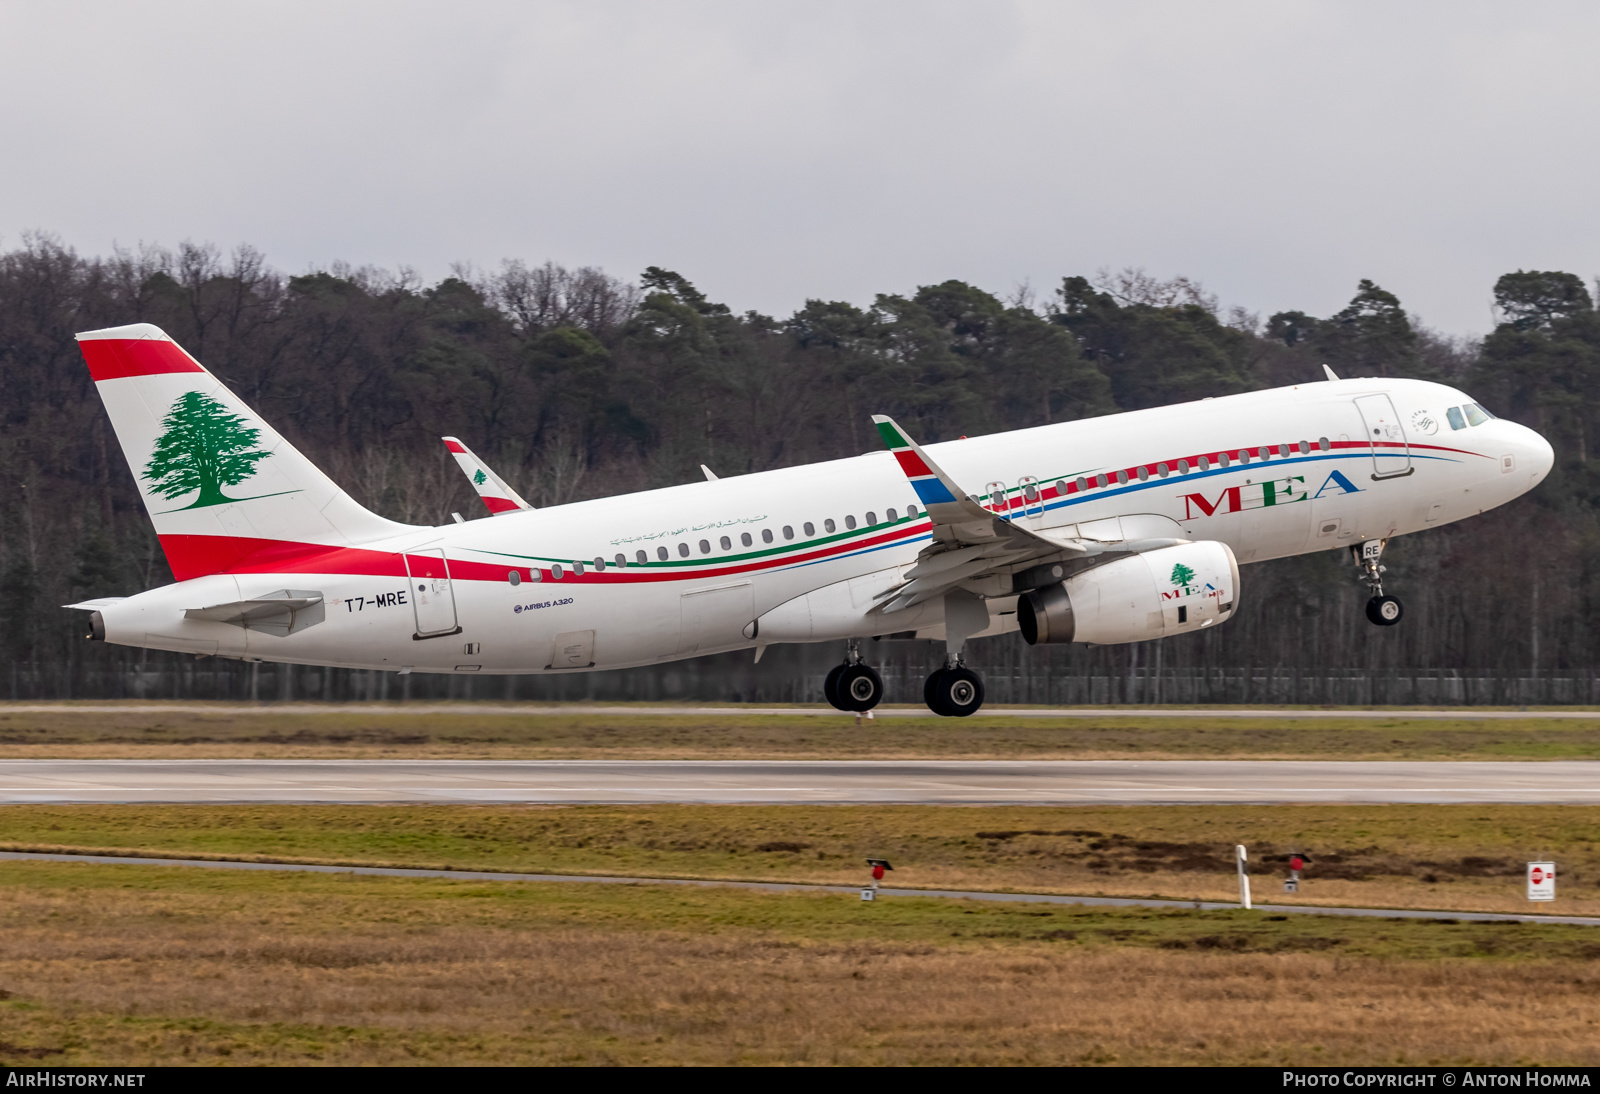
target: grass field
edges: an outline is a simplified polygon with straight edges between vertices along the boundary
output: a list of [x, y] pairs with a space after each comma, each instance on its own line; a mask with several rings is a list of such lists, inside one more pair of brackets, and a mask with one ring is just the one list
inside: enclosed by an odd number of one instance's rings
[[88, 703], [53, 713], [20, 712], [0, 704], [0, 758], [256, 758], [828, 758], [1247, 759], [1493, 759], [1538, 760], [1600, 757], [1600, 716], [1570, 720], [1419, 719], [1398, 711], [1383, 719], [1095, 718], [885, 718], [859, 728], [852, 717], [737, 714], [733, 716], [451, 713], [411, 714], [336, 706], [312, 713], [263, 710], [105, 712]]
[[[1553, 858], [1561, 869], [1558, 901], [1537, 911], [1600, 915], [1600, 806], [1366, 805], [1035, 807], [654, 805], [648, 806], [330, 806], [12, 805], [0, 810], [0, 849], [173, 855], [366, 865], [855, 884], [863, 880], [865, 856], [888, 857], [897, 886], [1222, 900], [1237, 899], [1231, 848], [1238, 842], [1250, 847], [1258, 901], [1526, 913], [1523, 874], [1529, 859]], [[1309, 853], [1313, 862], [1301, 890], [1291, 901], [1278, 887], [1290, 850]]]
[[732, 890], [502, 883], [222, 872], [177, 868], [5, 863], [0, 872], [0, 1064], [330, 1063], [1214, 1064], [1600, 1064], [1594, 997], [1600, 989], [1600, 932], [1555, 926], [1005, 906], [904, 897], [866, 904], [846, 894], [757, 894]]

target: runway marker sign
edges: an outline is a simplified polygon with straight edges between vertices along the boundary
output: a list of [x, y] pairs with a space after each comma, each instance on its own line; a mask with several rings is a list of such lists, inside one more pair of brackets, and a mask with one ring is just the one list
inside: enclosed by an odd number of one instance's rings
[[1527, 866], [1527, 900], [1532, 901], [1553, 901], [1555, 897], [1555, 864], [1551, 862], [1530, 862]]

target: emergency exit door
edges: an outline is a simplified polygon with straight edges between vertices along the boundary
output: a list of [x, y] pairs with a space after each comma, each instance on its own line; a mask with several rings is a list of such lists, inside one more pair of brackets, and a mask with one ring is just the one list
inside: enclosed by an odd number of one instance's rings
[[1374, 467], [1373, 478], [1378, 479], [1403, 476], [1411, 473], [1412, 467], [1408, 443], [1402, 426], [1387, 393], [1359, 396], [1354, 400], [1366, 427], [1367, 440], [1371, 448]]
[[458, 624], [447, 560], [442, 550], [423, 550], [405, 553], [404, 557], [409, 578], [408, 595], [413, 604], [416, 629], [414, 636], [417, 640], [459, 633], [462, 629]]

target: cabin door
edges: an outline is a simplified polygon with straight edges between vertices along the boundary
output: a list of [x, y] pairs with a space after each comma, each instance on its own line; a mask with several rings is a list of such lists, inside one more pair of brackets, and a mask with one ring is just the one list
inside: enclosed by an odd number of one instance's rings
[[421, 550], [404, 554], [409, 581], [408, 594], [412, 600], [416, 625], [415, 639], [422, 639], [459, 633], [461, 629], [458, 624], [447, 560], [442, 550]]
[[1358, 397], [1354, 400], [1365, 424], [1367, 439], [1371, 447], [1375, 479], [1403, 476], [1411, 473], [1412, 469], [1408, 443], [1399, 419], [1387, 394], [1375, 394]]

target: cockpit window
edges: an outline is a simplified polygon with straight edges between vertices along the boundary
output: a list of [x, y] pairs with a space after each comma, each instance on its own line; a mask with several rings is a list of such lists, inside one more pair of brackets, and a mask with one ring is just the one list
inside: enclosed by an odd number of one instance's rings
[[1463, 409], [1466, 415], [1469, 426], [1479, 426], [1491, 419], [1476, 403], [1470, 403], [1465, 405]]
[[1473, 405], [1490, 420], [1494, 420], [1497, 416], [1495, 415], [1480, 404], [1474, 403]]
[[1451, 407], [1446, 412], [1447, 419], [1450, 425], [1453, 430], [1460, 430], [1466, 428], [1466, 422], [1460, 407]]

